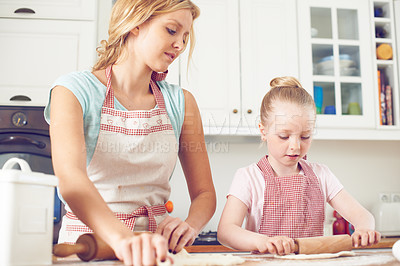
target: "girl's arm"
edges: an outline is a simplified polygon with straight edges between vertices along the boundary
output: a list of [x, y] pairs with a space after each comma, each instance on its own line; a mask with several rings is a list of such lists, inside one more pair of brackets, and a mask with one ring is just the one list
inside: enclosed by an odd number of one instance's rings
[[187, 182], [191, 203], [188, 216], [184, 222], [178, 218], [167, 217], [158, 227], [157, 231], [169, 240], [169, 249], [174, 252], [179, 252], [184, 246], [191, 245], [201, 230], [211, 218], [215, 211], [216, 205], [216, 196], [211, 173], [205, 142], [200, 113], [193, 95], [184, 89], [185, 103], [185, 116], [180, 139], [180, 143], [179, 156], [183, 171]]
[[[122, 260], [128, 265], [154, 264], [156, 258], [165, 260], [167, 253], [167, 243], [161, 236], [148, 234], [139, 236], [134, 236], [133, 232], [117, 219], [107, 205], [87, 175], [86, 168], [86, 153], [83, 126], [83, 114], [82, 109], [78, 101], [71, 91], [61, 86], [57, 86], [52, 90], [51, 105], [51, 115], [50, 130], [53, 166], [56, 175], [59, 179], [59, 188], [62, 195], [75, 215], [113, 248], [118, 258]], [[149, 248], [145, 250], [142, 246]]]
[[353, 247], [366, 246], [378, 243], [380, 240], [381, 236], [379, 232], [375, 231], [375, 221], [373, 215], [367, 210], [355, 199], [343, 188], [329, 203], [335, 210], [355, 227], [355, 231], [352, 235]]
[[237, 250], [246, 251], [257, 251], [263, 253], [279, 254], [280, 255], [289, 254], [294, 252], [294, 240], [287, 237], [281, 236], [272, 237], [249, 231], [241, 227], [246, 214], [248, 210], [247, 206], [240, 200], [234, 196], [230, 195], [227, 199], [218, 227], [217, 233], [219, 242], [224, 245]]

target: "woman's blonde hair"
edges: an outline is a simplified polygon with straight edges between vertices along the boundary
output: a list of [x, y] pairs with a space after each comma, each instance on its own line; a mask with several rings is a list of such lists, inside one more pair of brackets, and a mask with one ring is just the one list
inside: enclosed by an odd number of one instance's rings
[[297, 104], [300, 106], [308, 107], [314, 110], [314, 114], [316, 109], [314, 101], [311, 95], [305, 90], [297, 79], [293, 77], [285, 76], [287, 77], [278, 77], [271, 80], [270, 85], [271, 89], [263, 98], [260, 110], [261, 123], [265, 126], [268, 124], [269, 118], [269, 114], [273, 111], [274, 103], [279, 100], [279, 101], [293, 103]]
[[[101, 41], [101, 46], [96, 49], [99, 57], [92, 71], [104, 69], [108, 66], [115, 63], [126, 55], [125, 46], [125, 41], [131, 30], [158, 15], [159, 15], [183, 9], [190, 9], [194, 21], [200, 14], [200, 9], [193, 3], [189, 0], [117, 0], [113, 7], [110, 20], [108, 33], [109, 35], [108, 41], [104, 40]], [[193, 24], [189, 33], [190, 44], [189, 61], [193, 52], [195, 41], [194, 30], [193, 32]], [[185, 42], [188, 43], [189, 39]]]

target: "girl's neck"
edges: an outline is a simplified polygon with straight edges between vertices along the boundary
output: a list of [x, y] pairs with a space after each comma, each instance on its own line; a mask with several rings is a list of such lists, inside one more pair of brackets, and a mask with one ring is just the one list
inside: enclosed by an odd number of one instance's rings
[[281, 164], [273, 158], [269, 156], [267, 158], [270, 164], [272, 169], [274, 172], [275, 176], [289, 176], [294, 175], [299, 173], [301, 168], [299, 164], [300, 163], [298, 163], [292, 167], [285, 166]]

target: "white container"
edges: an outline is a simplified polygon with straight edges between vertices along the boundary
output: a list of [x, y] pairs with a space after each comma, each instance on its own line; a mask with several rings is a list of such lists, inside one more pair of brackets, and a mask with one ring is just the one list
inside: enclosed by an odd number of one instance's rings
[[[59, 182], [55, 176], [41, 173], [32, 172], [27, 162], [21, 159], [15, 158], [10, 158], [4, 165], [0, 172], [0, 236], [0, 265], [48, 265], [52, 264], [52, 245], [55, 185]], [[21, 170], [11, 169], [15, 164], [19, 164]]]

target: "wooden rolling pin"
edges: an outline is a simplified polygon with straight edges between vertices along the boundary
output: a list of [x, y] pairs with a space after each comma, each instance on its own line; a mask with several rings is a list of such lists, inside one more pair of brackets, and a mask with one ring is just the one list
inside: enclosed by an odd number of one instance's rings
[[75, 254], [83, 261], [100, 260], [110, 260], [117, 259], [114, 252], [112, 248], [107, 244], [99, 237], [94, 234], [83, 234], [77, 239], [76, 244], [58, 244], [53, 247], [53, 254], [58, 257], [66, 257]]
[[352, 251], [352, 241], [350, 235], [335, 235], [333, 236], [326, 236], [316, 237], [302, 238], [294, 239], [295, 245], [295, 254], [309, 254], [332, 253], [336, 253], [342, 251]]

